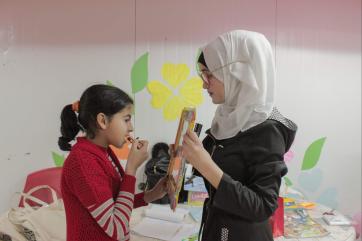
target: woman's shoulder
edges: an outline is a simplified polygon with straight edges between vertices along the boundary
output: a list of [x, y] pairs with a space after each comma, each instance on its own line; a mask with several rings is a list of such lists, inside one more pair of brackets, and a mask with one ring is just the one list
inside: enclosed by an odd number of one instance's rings
[[242, 136], [242, 134], [249, 135], [262, 135], [280, 134], [294, 136], [298, 128], [296, 124], [291, 120], [287, 118], [280, 113], [277, 108], [273, 108], [272, 112], [268, 118], [266, 120], [259, 124], [251, 128], [244, 132], [240, 133]]
[[283, 151], [287, 152], [291, 146], [295, 138], [297, 127], [294, 122], [286, 123], [279, 119], [268, 118], [268, 119], [256, 126], [252, 128], [244, 133], [240, 133], [240, 140], [244, 141], [247, 139], [249, 143], [253, 146], [262, 146], [273, 149], [276, 148], [281, 150], [279, 151]]

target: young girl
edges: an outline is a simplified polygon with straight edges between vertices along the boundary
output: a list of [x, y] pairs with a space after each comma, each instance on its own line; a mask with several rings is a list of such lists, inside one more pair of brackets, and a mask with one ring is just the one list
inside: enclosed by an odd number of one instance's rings
[[[134, 140], [128, 157], [127, 164], [124, 171], [116, 157], [109, 147], [110, 144], [120, 148], [125, 143], [125, 139], [133, 129], [131, 120], [133, 101], [126, 93], [116, 87], [105, 85], [94, 85], [85, 90], [81, 97], [79, 102], [65, 106], [61, 114], [61, 136], [58, 141], [59, 147], [63, 150], [71, 151], [64, 163], [61, 184], [62, 194], [65, 207], [67, 226], [67, 241], [96, 241], [129, 240], [130, 236], [129, 223], [132, 209], [145, 205], [149, 202], [161, 198], [165, 195], [165, 179], [161, 179], [152, 190], [135, 195], [135, 174], [137, 169], [148, 157], [147, 150], [148, 142], [144, 140]], [[70, 143], [76, 136], [80, 130], [85, 132], [85, 137], [78, 137], [75, 145], [72, 147]]]

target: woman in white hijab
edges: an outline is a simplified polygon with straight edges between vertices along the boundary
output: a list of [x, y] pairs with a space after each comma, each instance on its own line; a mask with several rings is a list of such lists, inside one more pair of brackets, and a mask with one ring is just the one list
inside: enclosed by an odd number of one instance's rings
[[210, 197], [205, 201], [200, 232], [203, 241], [216, 240], [242, 240], [269, 241], [273, 240], [269, 219], [277, 208], [277, 202], [281, 179], [287, 172], [287, 168], [283, 160], [283, 156], [289, 149], [294, 139], [297, 127], [294, 123], [281, 115], [274, 106], [275, 66], [271, 46], [267, 39], [260, 33], [242, 30], [235, 30], [221, 35], [204, 47], [198, 61], [199, 73], [203, 81], [203, 88], [207, 90], [214, 104], [218, 105], [211, 127], [207, 132], [207, 136], [201, 143], [194, 132], [187, 132], [183, 140], [183, 155], [204, 178]]

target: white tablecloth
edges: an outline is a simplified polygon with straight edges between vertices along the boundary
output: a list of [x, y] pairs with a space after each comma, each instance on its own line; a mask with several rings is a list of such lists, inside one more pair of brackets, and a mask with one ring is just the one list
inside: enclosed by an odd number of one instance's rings
[[[331, 210], [330, 209], [321, 205], [317, 205], [315, 209], [308, 211], [311, 216], [317, 221], [321, 223], [330, 233], [328, 236], [320, 238], [295, 239], [289, 239], [282, 237], [276, 238], [275, 241], [297, 241], [301, 240], [306, 241], [354, 241], [356, 234], [354, 228], [351, 226], [330, 226], [324, 223], [321, 219], [323, 212]], [[144, 216], [143, 212], [146, 207], [142, 207], [140, 208], [134, 209], [132, 214], [131, 223], [130, 222], [131, 227], [137, 224], [141, 221]], [[140, 236], [135, 234], [131, 234], [131, 241], [158, 241], [158, 239], [149, 238]], [[183, 223], [195, 223], [194, 219], [189, 215], [187, 215]], [[180, 208], [188, 206], [183, 205], [179, 205]]]

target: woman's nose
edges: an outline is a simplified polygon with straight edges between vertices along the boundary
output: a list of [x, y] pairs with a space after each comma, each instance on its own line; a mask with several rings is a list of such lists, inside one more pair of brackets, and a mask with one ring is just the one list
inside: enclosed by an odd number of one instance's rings
[[202, 85], [203, 89], [208, 89], [209, 85], [204, 81], [203, 82], [203, 87]]

